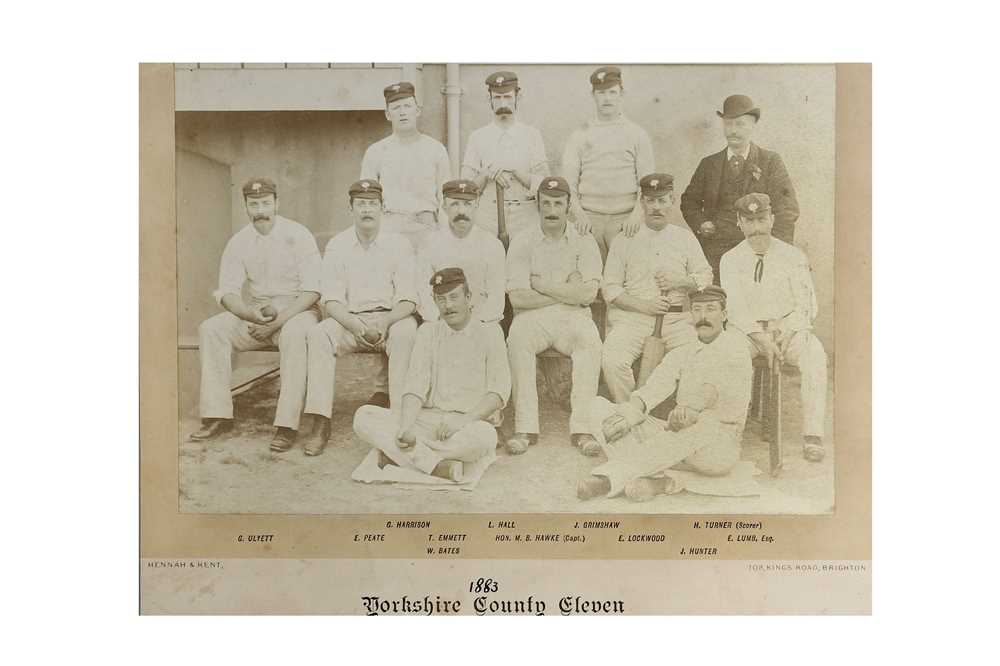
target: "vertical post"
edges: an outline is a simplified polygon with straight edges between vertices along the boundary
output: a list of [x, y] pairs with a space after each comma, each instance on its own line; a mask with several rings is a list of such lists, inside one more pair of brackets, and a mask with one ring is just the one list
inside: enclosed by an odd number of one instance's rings
[[459, 177], [461, 164], [460, 143], [460, 100], [462, 93], [460, 78], [460, 66], [456, 64], [446, 64], [446, 84], [442, 91], [446, 97], [447, 141], [447, 149], [453, 177]]

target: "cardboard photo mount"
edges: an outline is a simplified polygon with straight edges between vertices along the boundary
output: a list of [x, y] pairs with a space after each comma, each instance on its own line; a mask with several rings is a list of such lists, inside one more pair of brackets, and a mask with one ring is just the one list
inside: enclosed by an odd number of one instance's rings
[[[177, 291], [174, 64], [140, 65], [140, 611], [145, 614], [540, 614], [871, 614], [871, 65], [836, 64], [835, 376], [836, 508], [830, 516], [749, 516], [534, 514], [292, 515], [182, 514], [178, 508]], [[754, 533], [758, 540], [735, 543], [729, 537]], [[518, 534], [532, 541], [503, 539]]]

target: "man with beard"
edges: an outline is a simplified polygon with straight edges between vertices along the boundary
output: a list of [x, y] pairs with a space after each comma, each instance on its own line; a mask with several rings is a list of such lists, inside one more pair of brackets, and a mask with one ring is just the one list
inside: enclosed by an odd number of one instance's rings
[[313, 430], [304, 448], [305, 455], [320, 455], [329, 438], [334, 395], [336, 357], [345, 353], [364, 352], [385, 354], [388, 358], [388, 400], [380, 376], [376, 395], [369, 401], [398, 406], [417, 328], [414, 314], [418, 297], [414, 285], [414, 261], [410, 245], [403, 237], [381, 229], [383, 199], [381, 185], [375, 180], [360, 180], [349, 188], [349, 206], [355, 224], [331, 239], [325, 250], [322, 265], [322, 297], [329, 317], [311, 330], [308, 337], [308, 386], [305, 413], [313, 415]]
[[[279, 347], [281, 383], [274, 424], [277, 428], [270, 449], [281, 453], [291, 447], [298, 429], [306, 387], [306, 335], [321, 318], [316, 307], [320, 290], [320, 257], [314, 236], [303, 225], [279, 215], [276, 185], [267, 178], [253, 178], [242, 187], [245, 207], [250, 223], [230, 239], [222, 255], [218, 289], [213, 296], [226, 311], [203, 322], [199, 328], [199, 349], [201, 364], [200, 408], [202, 427], [190, 436], [193, 441], [210, 440], [231, 429], [233, 424], [233, 405], [231, 396], [232, 352], [261, 349], [275, 344]], [[245, 302], [241, 294], [245, 281], [248, 285], [249, 302]]]
[[516, 118], [520, 93], [517, 76], [513, 71], [499, 71], [486, 77], [490, 105], [494, 115], [493, 122], [471, 133], [462, 165], [462, 176], [475, 182], [482, 195], [475, 223], [495, 238], [498, 232], [496, 185], [500, 186], [504, 193], [505, 219], [509, 238], [512, 239], [523, 230], [537, 226], [537, 212], [531, 202], [543, 176], [548, 170], [544, 143], [540, 132], [535, 128], [524, 124]]
[[386, 87], [383, 92], [386, 105], [386, 117], [392, 125], [392, 134], [370, 146], [363, 157], [360, 176], [361, 180], [374, 180], [380, 183], [385, 194], [383, 223], [387, 231], [405, 236], [416, 252], [430, 232], [437, 228], [437, 217], [440, 204], [439, 194], [443, 184], [451, 178], [451, 169], [446, 149], [441, 143], [419, 131], [416, 123], [421, 113], [412, 82], [401, 82]]
[[563, 172], [570, 185], [574, 201], [573, 216], [580, 234], [593, 233], [601, 252], [602, 259], [606, 258], [612, 239], [622, 230], [630, 237], [641, 227], [641, 216], [638, 207], [639, 180], [643, 174], [652, 173], [655, 168], [652, 144], [648, 135], [643, 129], [623, 115], [624, 91], [620, 67], [609, 66], [596, 69], [590, 77], [596, 116], [570, 136], [563, 154]]
[[503, 318], [505, 299], [505, 252], [500, 240], [474, 225], [479, 199], [479, 191], [475, 182], [468, 180], [453, 180], [443, 186], [444, 209], [448, 219], [448, 225], [434, 232], [429, 236], [418, 257], [418, 279], [426, 283], [421, 290], [419, 311], [425, 322], [438, 319], [438, 312], [431, 290], [429, 279], [434, 273], [447, 267], [462, 268], [470, 293], [474, 318], [485, 323], [497, 323]]
[[430, 280], [440, 319], [419, 328], [403, 390], [401, 411], [392, 411], [373, 406], [363, 406], [355, 413], [354, 430], [362, 440], [380, 450], [380, 467], [395, 465], [458, 482], [463, 481], [463, 465], [477, 462], [496, 448], [496, 426], [510, 393], [511, 379], [503, 338], [499, 327], [482, 323], [473, 318], [469, 286], [463, 271], [455, 266], [436, 271]]
[[724, 150], [702, 159], [681, 199], [681, 210], [685, 220], [699, 239], [719, 285], [720, 275], [719, 261], [724, 254], [743, 240], [736, 218], [735, 201], [749, 192], [764, 193], [770, 197], [775, 211], [775, 236], [787, 243], [793, 243], [795, 223], [799, 215], [799, 208], [794, 189], [782, 160], [777, 153], [761, 148], [751, 141], [761, 114], [750, 98], [743, 95], [732, 95], [724, 101], [723, 110], [715, 112], [721, 118], [727, 146]]
[[774, 356], [800, 369], [801, 378], [800, 390], [803, 418], [804, 458], [817, 463], [824, 458], [823, 438], [827, 387], [827, 358], [822, 345], [811, 329], [818, 310], [808, 259], [801, 250], [773, 236], [771, 230], [776, 221], [767, 194], [749, 194], [736, 201], [737, 220], [745, 239], [721, 259], [721, 282], [730, 295], [731, 323], [748, 336], [752, 356], [765, 355], [770, 365]]
[[597, 391], [600, 369], [601, 340], [588, 307], [596, 296], [601, 276], [601, 258], [593, 237], [578, 234], [567, 219], [571, 198], [569, 185], [563, 178], [551, 176], [544, 178], [537, 193], [540, 227], [523, 232], [512, 242], [507, 259], [507, 290], [515, 312], [508, 339], [515, 411], [515, 434], [506, 443], [507, 452], [519, 455], [538, 439], [539, 427], [536, 370], [537, 355], [551, 347], [572, 359], [571, 415], [570, 420], [571, 444], [591, 456], [599, 449], [589, 427], [588, 408]]
[[645, 339], [653, 333], [656, 316], [663, 316], [661, 334], [667, 352], [697, 339], [689, 312], [688, 293], [702, 289], [712, 283], [712, 272], [696, 239], [688, 229], [669, 222], [668, 215], [675, 203], [673, 176], [656, 172], [640, 179], [641, 201], [645, 224], [631, 239], [621, 234], [614, 239], [605, 267], [603, 285], [604, 300], [609, 304], [608, 321], [611, 327], [603, 347], [602, 366], [611, 397], [616, 403], [626, 402], [636, 387], [632, 365], [641, 354]]
[[[740, 448], [751, 391], [752, 365], [743, 334], [723, 328], [726, 317], [726, 292], [714, 284], [690, 295], [691, 313], [698, 339], [696, 343], [675, 349], [666, 355], [645, 384], [634, 392], [628, 402], [616, 405], [598, 396], [593, 404], [594, 429], [602, 439], [608, 462], [598, 466], [578, 484], [577, 494], [580, 499], [617, 495], [623, 491], [629, 500], [643, 502], [673, 491], [675, 485], [668, 472], [673, 467], [712, 476], [726, 475], [740, 459]], [[648, 413], [671, 395], [676, 395], [676, 406], [664, 422]]]

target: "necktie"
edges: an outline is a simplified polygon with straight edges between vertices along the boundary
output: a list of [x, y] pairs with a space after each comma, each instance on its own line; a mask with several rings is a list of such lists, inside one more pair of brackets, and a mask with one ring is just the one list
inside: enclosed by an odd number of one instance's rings
[[730, 167], [735, 171], [740, 171], [742, 164], [742, 157], [738, 155], [733, 155], [729, 161]]
[[764, 254], [757, 254], [757, 260], [754, 271], [754, 282], [757, 283], [761, 282], [764, 268], [763, 262]]

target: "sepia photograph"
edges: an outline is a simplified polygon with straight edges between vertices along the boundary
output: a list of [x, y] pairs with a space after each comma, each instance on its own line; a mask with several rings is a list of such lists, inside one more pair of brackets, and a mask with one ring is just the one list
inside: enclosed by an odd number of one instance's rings
[[834, 513], [835, 223], [836, 66], [832, 65], [179, 63], [175, 67], [176, 271], [177, 299], [178, 511], [190, 514], [723, 514], [818, 515]]

